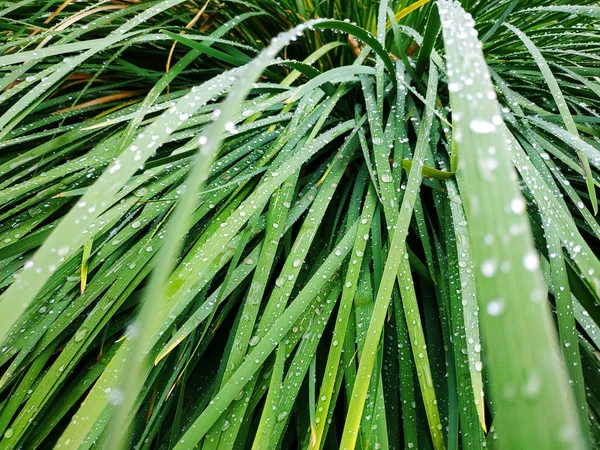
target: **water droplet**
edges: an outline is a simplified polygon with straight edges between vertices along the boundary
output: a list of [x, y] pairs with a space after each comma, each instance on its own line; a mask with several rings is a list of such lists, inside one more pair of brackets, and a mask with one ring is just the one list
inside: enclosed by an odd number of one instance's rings
[[451, 92], [457, 92], [460, 90], [460, 86], [458, 83], [452, 82], [448, 84], [448, 90]]
[[524, 199], [520, 197], [516, 197], [511, 201], [510, 206], [511, 211], [515, 214], [521, 214], [525, 212], [526, 205]]
[[481, 267], [481, 271], [484, 276], [488, 278], [494, 276], [497, 270], [497, 262], [494, 260], [487, 260], [482, 263]]
[[499, 299], [495, 299], [488, 302], [487, 308], [487, 313], [491, 316], [499, 316], [503, 313], [505, 308], [505, 304], [503, 300]]
[[537, 395], [541, 391], [541, 387], [542, 383], [540, 376], [536, 372], [532, 372], [529, 376], [523, 388], [523, 394], [527, 397], [533, 397]]
[[88, 332], [88, 330], [86, 329], [82, 329], [77, 331], [74, 337], [74, 341], [76, 342], [80, 342], [87, 336]]
[[534, 250], [530, 250], [524, 257], [523, 260], [523, 264], [526, 270], [530, 272], [533, 272], [537, 270], [539, 266], [539, 258], [537, 254]]
[[113, 405], [118, 405], [122, 404], [124, 400], [124, 396], [123, 392], [119, 389], [112, 389], [108, 394], [108, 401]]
[[488, 134], [492, 133], [496, 130], [496, 126], [492, 122], [480, 119], [475, 119], [470, 122], [470, 127], [472, 131], [478, 134]]

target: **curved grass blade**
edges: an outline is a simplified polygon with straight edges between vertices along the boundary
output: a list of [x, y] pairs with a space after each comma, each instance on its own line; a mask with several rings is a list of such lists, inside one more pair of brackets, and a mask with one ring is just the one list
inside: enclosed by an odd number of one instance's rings
[[[515, 27], [509, 24], [504, 25], [518, 36], [525, 45], [528, 50], [532, 55], [534, 60], [540, 69], [548, 86], [558, 108], [563, 121], [569, 133], [579, 138], [579, 133], [564, 96], [551, 70], [542, 54], [532, 41], [521, 31]], [[598, 212], [598, 203], [594, 184], [594, 180], [587, 155], [577, 149], [578, 155], [585, 174], [585, 180], [595, 216]]]

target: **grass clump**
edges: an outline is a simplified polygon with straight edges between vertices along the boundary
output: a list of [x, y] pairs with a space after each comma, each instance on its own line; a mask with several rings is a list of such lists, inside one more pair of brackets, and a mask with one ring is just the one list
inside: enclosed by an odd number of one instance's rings
[[90, 2], [24, 0], [0, 3], [1, 46], [0, 111], [0, 339], [0, 448], [323, 449], [596, 448], [599, 441], [600, 331], [597, 196], [600, 162], [599, 7], [594, 1], [382, 1], [370, 4], [351, 1], [215, 1], [173, 0]]

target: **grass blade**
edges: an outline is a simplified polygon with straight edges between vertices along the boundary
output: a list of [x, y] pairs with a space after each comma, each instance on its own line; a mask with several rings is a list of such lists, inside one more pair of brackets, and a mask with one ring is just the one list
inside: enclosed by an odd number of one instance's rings
[[[465, 206], [471, 237], [485, 346], [488, 357], [487, 364], [492, 396], [497, 416], [495, 422], [506, 446], [516, 448], [538, 446], [549, 448], [584, 448], [574, 413], [573, 400], [570, 396], [565, 374], [557, 361], [558, 350], [539, 270], [539, 257], [534, 248], [530, 230], [525, 215], [525, 202], [518, 189], [511, 163], [510, 147], [506, 143], [500, 112], [471, 16], [458, 3], [438, 0], [450, 79], [449, 89], [454, 118], [454, 141], [460, 156], [458, 181], [461, 192], [467, 199]], [[523, 358], [517, 363], [511, 358], [517, 350]], [[535, 323], [535, 334], [526, 330]]]

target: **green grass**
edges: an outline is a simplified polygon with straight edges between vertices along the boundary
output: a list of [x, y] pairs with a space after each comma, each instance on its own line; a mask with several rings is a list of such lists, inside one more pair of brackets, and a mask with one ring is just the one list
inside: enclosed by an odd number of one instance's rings
[[34, 448], [239, 449], [588, 449], [600, 447], [600, 274], [597, 188], [600, 181], [600, 9], [597, 1], [384, 0], [380, 2], [285, 0], [225, 1], [171, 0], [88, 2], [24, 0], [0, 5], [0, 449]]

